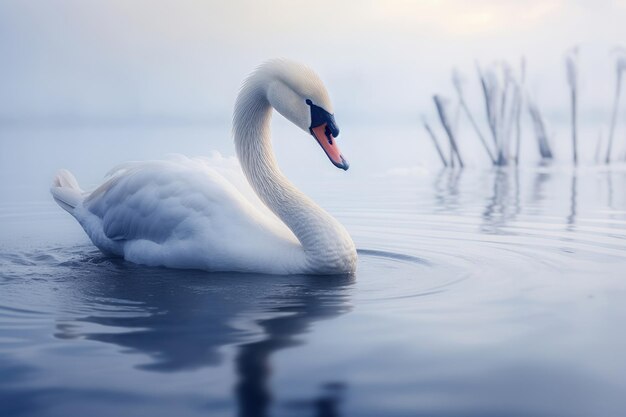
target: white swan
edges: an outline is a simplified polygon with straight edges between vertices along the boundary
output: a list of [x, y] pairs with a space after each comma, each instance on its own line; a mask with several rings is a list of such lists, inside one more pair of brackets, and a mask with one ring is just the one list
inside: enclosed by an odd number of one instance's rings
[[349, 167], [334, 141], [339, 132], [332, 113], [332, 106], [325, 87], [316, 74], [305, 66], [285, 60], [274, 60], [263, 64], [246, 79], [237, 98], [234, 112], [233, 129], [237, 155], [246, 178], [256, 194], [273, 214], [246, 197], [239, 186], [203, 160], [180, 157], [174, 160], [129, 163], [119, 166], [108, 175], [104, 183], [90, 193], [83, 192], [70, 172], [64, 170], [58, 171], [50, 191], [58, 204], [76, 218], [95, 245], [104, 252], [121, 256], [132, 262], [146, 265], [224, 271], [254, 272], [276, 274], [334, 274], [355, 272], [357, 254], [352, 239], [340, 223], [291, 184], [278, 168], [272, 148], [270, 133], [270, 121], [273, 108], [316, 139], [334, 165], [345, 170]]

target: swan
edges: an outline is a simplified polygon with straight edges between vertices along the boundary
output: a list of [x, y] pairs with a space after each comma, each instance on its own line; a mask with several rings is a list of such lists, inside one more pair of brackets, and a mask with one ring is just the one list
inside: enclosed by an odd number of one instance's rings
[[107, 174], [102, 184], [90, 192], [83, 192], [72, 173], [63, 169], [57, 172], [50, 191], [55, 201], [78, 221], [95, 246], [105, 253], [121, 257], [133, 263], [174, 268], [273, 274], [316, 274], [321, 275], [354, 273], [356, 266], [357, 255], [354, 243], [343, 225], [294, 186], [279, 169], [272, 148], [270, 126], [272, 108], [313, 137], [336, 167], [347, 171], [349, 165], [337, 146], [336, 139], [339, 133], [329, 96], [320, 78], [309, 67], [287, 60], [271, 60], [261, 65], [246, 78], [236, 99], [233, 120], [233, 133], [241, 181], [236, 178], [210, 159], [178, 157], [157, 161], [131, 162], [120, 165]]

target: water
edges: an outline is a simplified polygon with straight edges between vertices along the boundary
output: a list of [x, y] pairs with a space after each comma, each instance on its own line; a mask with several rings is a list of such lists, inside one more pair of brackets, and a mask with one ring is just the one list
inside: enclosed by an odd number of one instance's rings
[[[51, 132], [46, 130], [3, 132], [0, 219], [0, 416], [146, 416], [621, 416], [626, 411], [626, 335], [623, 330], [626, 314], [626, 168], [524, 167], [518, 170], [440, 171], [432, 167], [391, 169], [392, 155], [382, 155], [383, 164], [359, 169], [359, 152], [348, 177], [333, 169], [320, 178], [307, 174], [318, 161], [291, 164], [283, 157], [287, 172], [308, 193], [347, 226], [359, 249], [358, 272], [350, 277], [268, 276], [145, 268], [104, 256], [94, 249], [73, 220], [50, 200], [46, 190], [53, 167], [68, 166], [89, 184], [126, 154], [167, 153], [171, 132], [150, 142], [142, 135], [131, 148], [93, 143], [93, 135], [107, 135], [98, 131]], [[201, 151], [194, 134], [187, 132], [190, 139], [174, 145]], [[50, 155], [52, 148], [70, 146], [75, 150], [68, 156]], [[227, 142], [215, 146], [228, 152]]]

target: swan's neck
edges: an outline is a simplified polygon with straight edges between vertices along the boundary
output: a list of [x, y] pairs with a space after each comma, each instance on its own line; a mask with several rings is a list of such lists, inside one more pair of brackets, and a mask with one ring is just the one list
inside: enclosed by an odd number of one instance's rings
[[270, 127], [272, 108], [267, 98], [264, 88], [249, 83], [241, 90], [236, 104], [233, 127], [236, 149], [244, 174], [259, 197], [287, 226], [299, 240], [304, 251], [308, 269], [314, 272], [353, 272], [356, 259], [354, 244], [343, 226], [335, 219], [294, 186], [284, 175], [278, 167], [272, 147]]

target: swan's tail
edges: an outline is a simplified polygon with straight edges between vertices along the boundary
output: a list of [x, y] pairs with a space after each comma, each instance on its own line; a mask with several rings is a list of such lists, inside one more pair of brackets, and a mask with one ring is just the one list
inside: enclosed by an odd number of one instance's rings
[[83, 192], [74, 176], [67, 170], [61, 169], [56, 174], [50, 189], [52, 195], [54, 199], [60, 206], [71, 214], [72, 214], [74, 209], [83, 199]]

